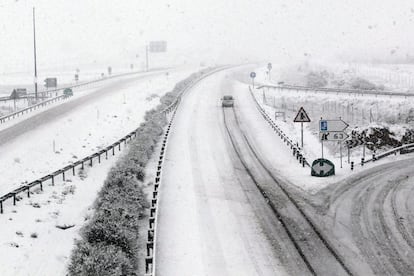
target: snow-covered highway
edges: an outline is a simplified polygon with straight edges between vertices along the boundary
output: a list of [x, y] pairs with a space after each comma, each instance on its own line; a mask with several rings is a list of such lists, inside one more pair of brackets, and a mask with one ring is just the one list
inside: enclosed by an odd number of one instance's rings
[[[326, 245], [299, 212], [275, 185], [275, 181], [255, 154], [247, 145], [247, 139], [244, 135], [232, 109], [222, 110], [220, 99], [223, 95], [232, 94], [236, 97], [236, 112], [251, 118], [241, 122], [244, 130], [250, 129], [250, 124], [259, 124], [264, 130], [269, 129], [255, 108], [254, 103], [247, 90], [234, 90], [233, 69], [225, 72], [218, 73], [202, 81], [185, 96], [179, 108], [171, 134], [163, 171], [163, 181], [160, 192], [160, 201], [156, 248], [156, 275], [236, 275], [333, 274], [348, 274], [342, 262]], [[283, 144], [277, 142], [270, 146], [283, 153], [279, 155], [280, 161], [289, 156], [283, 152]], [[262, 196], [263, 191], [270, 194], [272, 204], [268, 204], [269, 199]], [[265, 145], [259, 151], [262, 156], [269, 147]], [[266, 134], [274, 138], [274, 133], [270, 132]], [[256, 184], [264, 189], [259, 191]], [[261, 148], [258, 143], [254, 147]]]

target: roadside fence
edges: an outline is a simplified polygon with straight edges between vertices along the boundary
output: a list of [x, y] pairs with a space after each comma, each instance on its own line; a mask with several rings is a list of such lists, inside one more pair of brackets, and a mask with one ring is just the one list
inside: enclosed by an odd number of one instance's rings
[[332, 88], [318, 88], [302, 86], [288, 85], [272, 85], [264, 84], [266, 85], [261, 85], [257, 87], [259, 89], [264, 88], [277, 89], [280, 91], [297, 91], [295, 92], [303, 91], [315, 93], [325, 93], [325, 94], [329, 93], [342, 94], [355, 95], [359, 95], [363, 96], [363, 95], [386, 96], [397, 96], [406, 98], [409, 97], [414, 97], [414, 93], [404, 92], [397, 92], [377, 90], [362, 90], [354, 89]]

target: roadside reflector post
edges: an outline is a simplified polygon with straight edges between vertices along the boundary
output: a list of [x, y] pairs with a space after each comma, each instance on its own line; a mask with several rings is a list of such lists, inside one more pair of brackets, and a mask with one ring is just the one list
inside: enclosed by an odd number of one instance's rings
[[352, 160], [351, 165], [351, 171], [353, 171], [354, 167], [354, 162]]
[[364, 164], [364, 158], [362, 156], [361, 161], [361, 166], [365, 165]]

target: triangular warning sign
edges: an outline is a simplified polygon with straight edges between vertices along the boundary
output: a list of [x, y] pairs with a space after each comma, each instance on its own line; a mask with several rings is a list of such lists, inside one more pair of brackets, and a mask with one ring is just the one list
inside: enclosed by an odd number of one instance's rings
[[309, 117], [303, 107], [301, 107], [298, 112], [294, 120], [294, 122], [311, 122], [311, 121]]

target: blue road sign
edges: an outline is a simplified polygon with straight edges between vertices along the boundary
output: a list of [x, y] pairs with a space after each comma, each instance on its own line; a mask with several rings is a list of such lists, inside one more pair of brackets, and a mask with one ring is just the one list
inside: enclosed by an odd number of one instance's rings
[[327, 131], [328, 129], [328, 122], [325, 120], [321, 120], [320, 123], [320, 131]]

